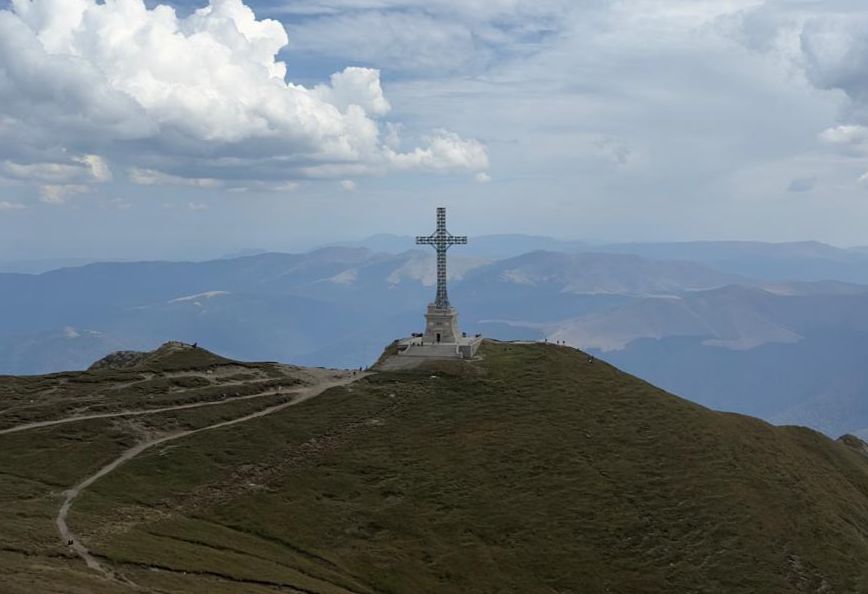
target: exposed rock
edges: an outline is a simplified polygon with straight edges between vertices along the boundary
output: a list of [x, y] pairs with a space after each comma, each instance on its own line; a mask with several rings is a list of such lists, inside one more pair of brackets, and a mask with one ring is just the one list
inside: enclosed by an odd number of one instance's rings
[[138, 365], [148, 357], [151, 353], [138, 351], [116, 351], [93, 363], [87, 370], [114, 369], [122, 369], [134, 367]]
[[867, 457], [868, 457], [868, 443], [855, 436], [850, 434], [847, 434], [840, 437], [837, 441], [857, 452]]
[[149, 361], [149, 360], [180, 351], [192, 349], [195, 347], [177, 341], [171, 341], [163, 344], [157, 349], [153, 351], [136, 351], [126, 350], [113, 352], [92, 364], [88, 369], [90, 370], [111, 369], [125, 369], [139, 366]]

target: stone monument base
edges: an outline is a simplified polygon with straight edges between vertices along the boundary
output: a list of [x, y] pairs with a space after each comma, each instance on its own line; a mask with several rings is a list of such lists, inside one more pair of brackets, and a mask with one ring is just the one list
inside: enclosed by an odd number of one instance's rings
[[469, 337], [458, 336], [454, 342], [427, 342], [423, 336], [404, 339], [398, 342], [398, 356], [411, 357], [453, 359], [471, 359], [475, 357], [483, 338], [479, 336]]
[[451, 307], [438, 307], [434, 304], [429, 304], [425, 315], [426, 321], [426, 328], [421, 340], [426, 344], [438, 344], [445, 343], [450, 344], [457, 343], [461, 335], [458, 328], [458, 315], [455, 309]]
[[469, 337], [459, 331], [457, 311], [451, 307], [439, 307], [435, 304], [429, 304], [426, 313], [426, 328], [423, 334], [399, 341], [398, 349], [400, 356], [413, 357], [453, 359], [469, 359], [474, 357], [482, 341], [482, 336]]

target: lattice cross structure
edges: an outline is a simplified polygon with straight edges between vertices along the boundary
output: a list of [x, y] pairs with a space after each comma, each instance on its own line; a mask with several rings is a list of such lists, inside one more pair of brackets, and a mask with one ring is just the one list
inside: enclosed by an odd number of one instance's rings
[[446, 310], [450, 307], [447, 290], [447, 260], [446, 255], [448, 248], [454, 245], [460, 245], [467, 244], [468, 240], [467, 236], [453, 236], [446, 230], [446, 209], [440, 206], [437, 210], [437, 227], [435, 232], [428, 236], [417, 236], [416, 245], [430, 245], [435, 248], [437, 256], [437, 288], [435, 302], [435, 307]]

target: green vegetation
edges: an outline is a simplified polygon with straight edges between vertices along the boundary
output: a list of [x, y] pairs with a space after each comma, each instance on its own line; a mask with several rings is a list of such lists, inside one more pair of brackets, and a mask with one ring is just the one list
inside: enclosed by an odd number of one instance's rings
[[[558, 346], [485, 343], [479, 362], [442, 362], [411, 371], [379, 373], [277, 413], [234, 426], [196, 434], [149, 450], [96, 483], [77, 500], [68, 520], [85, 544], [111, 567], [147, 591], [168, 592], [465, 593], [868, 592], [868, 466], [863, 443], [851, 437], [838, 444], [809, 429], [771, 426], [753, 418], [711, 411], [668, 394], [574, 350]], [[0, 437], [0, 576], [9, 575], [10, 592], [53, 592], [135, 592], [130, 587], [94, 576], [53, 537], [51, 522], [62, 490], [89, 474], [136, 441], [124, 425], [103, 419]], [[202, 427], [240, 413], [223, 407], [268, 406], [257, 399], [146, 417], [145, 432], [167, 427]]]
[[[242, 364], [221, 359], [198, 348], [196, 364], [177, 365], [177, 355], [164, 369], [153, 357], [145, 365], [126, 369], [105, 368], [81, 373], [66, 373], [37, 377], [0, 377], [0, 429], [72, 416], [147, 410], [179, 404], [205, 403], [214, 405], [152, 414], [88, 420], [0, 435], [0, 593], [91, 593], [118, 592], [118, 585], [95, 574], [59, 539], [54, 521], [65, 490], [98, 470], [143, 439], [200, 428], [259, 411], [288, 400], [292, 389], [309, 382], [303, 370], [275, 364]], [[235, 398], [260, 394], [254, 398]]]
[[243, 363], [226, 360], [203, 349], [162, 347], [148, 356], [143, 356], [139, 364], [122, 368], [100, 367], [81, 373], [64, 373], [30, 377], [0, 377], [0, 430], [28, 423], [77, 416], [119, 412], [125, 410], [148, 410], [186, 404], [219, 401], [300, 386], [302, 382], [295, 368], [267, 363]]

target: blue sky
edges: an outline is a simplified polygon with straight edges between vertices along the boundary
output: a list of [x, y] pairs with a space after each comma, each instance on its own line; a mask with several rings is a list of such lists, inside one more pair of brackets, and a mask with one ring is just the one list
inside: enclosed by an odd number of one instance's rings
[[436, 205], [448, 205], [455, 233], [525, 233], [601, 241], [716, 239], [821, 240], [841, 245], [868, 245], [868, 9], [850, 0], [308, 0], [144, 2], [140, 0], [17, 0], [0, 6], [0, 259], [38, 257], [201, 258], [246, 248], [292, 249], [383, 232], [425, 233]]

